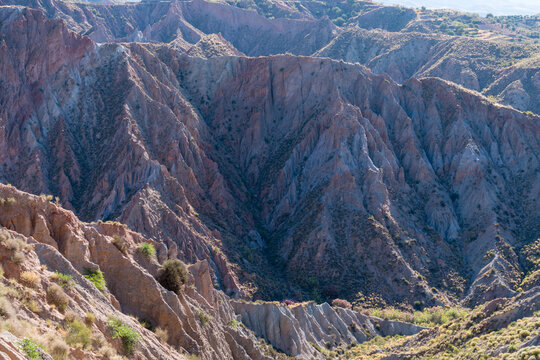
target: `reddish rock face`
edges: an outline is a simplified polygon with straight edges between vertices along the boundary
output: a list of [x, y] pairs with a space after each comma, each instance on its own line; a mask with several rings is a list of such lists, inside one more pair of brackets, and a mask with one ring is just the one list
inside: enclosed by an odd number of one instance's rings
[[[539, 117], [490, 103], [486, 98], [439, 79], [408, 80], [399, 86], [387, 75], [374, 75], [364, 67], [320, 58], [285, 56], [250, 58], [234, 56], [206, 59], [189, 57], [166, 45], [132, 43], [99, 45], [68, 30], [59, 20], [48, 20], [38, 11], [4, 6], [0, 10], [0, 46], [10, 51], [0, 51], [0, 150], [0, 179], [32, 193], [52, 193], [84, 220], [116, 219], [163, 245], [168, 256], [187, 260], [207, 259], [218, 275], [218, 283], [229, 293], [275, 298], [293, 294], [309, 298], [344, 297], [375, 293], [389, 301], [420, 301], [431, 305], [470, 293], [471, 303], [489, 292], [490, 281], [473, 281], [494, 276], [501, 281], [493, 291], [508, 290], [519, 275], [519, 265], [512, 247], [531, 237], [539, 210]], [[497, 255], [493, 258], [483, 257], [490, 249]], [[442, 290], [434, 295], [432, 287]]]

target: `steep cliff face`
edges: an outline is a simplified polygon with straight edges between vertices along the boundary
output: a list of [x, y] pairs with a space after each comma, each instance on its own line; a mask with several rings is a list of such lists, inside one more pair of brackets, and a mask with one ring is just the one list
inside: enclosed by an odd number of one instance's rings
[[52, 193], [85, 220], [116, 219], [165, 246], [167, 254], [191, 262], [206, 258], [218, 274], [217, 282], [228, 293], [276, 298], [286, 296], [317, 298], [376, 293], [388, 301], [417, 301], [435, 305], [469, 291], [471, 303], [502, 293], [510, 294], [521, 270], [512, 247], [531, 238], [538, 227], [539, 117], [496, 105], [481, 96], [439, 79], [407, 80], [400, 86], [385, 75], [374, 75], [366, 68], [325, 59], [295, 56], [194, 58], [159, 44], [95, 44], [87, 38], [75, 35], [59, 20], [48, 20], [37, 11], [14, 7], [1, 7], [2, 56], [0, 125], [1, 179], [33, 193]]
[[[3, 287], [14, 287], [19, 290], [7, 290], [10, 303], [19, 310], [16, 315], [10, 311], [3, 325], [20, 336], [42, 339], [49, 352], [55, 343], [49, 337], [64, 338], [65, 331], [72, 332], [74, 319], [85, 319], [94, 344], [97, 338], [103, 339], [101, 344], [78, 347], [66, 337], [69, 347], [69, 358], [92, 359], [100, 357], [107, 346], [121, 354], [126, 352], [119, 340], [115, 339], [110, 324], [111, 319], [118, 319], [140, 335], [131, 357], [137, 359], [184, 359], [184, 353], [196, 354], [203, 359], [268, 359], [253, 334], [241, 327], [233, 327], [229, 324], [236, 316], [227, 296], [213, 287], [212, 272], [206, 261], [190, 265], [188, 282], [178, 295], [163, 288], [154, 278], [159, 267], [158, 258], [162, 261], [168, 258], [167, 249], [158, 243], [153, 242], [117, 223], [82, 223], [69, 211], [65, 210], [47, 198], [25, 194], [9, 186], [0, 185], [1, 210], [0, 215], [0, 259], [4, 270]], [[106, 283], [99, 289], [83, 275], [98, 271], [102, 272]], [[137, 246], [144, 243], [154, 243], [157, 249], [157, 258], [145, 256]], [[53, 290], [59, 280], [65, 290]], [[17, 329], [24, 320], [30, 322], [26, 327]], [[64, 294], [65, 300], [60, 307], [60, 292]], [[58, 325], [59, 333], [54, 326], [46, 325], [46, 321]], [[28, 297], [18, 297], [19, 292], [29, 293]], [[142, 324], [151, 329], [160, 329], [156, 333], [144, 328]], [[14, 279], [22, 284], [15, 287]], [[30, 299], [36, 303], [30, 307]]]

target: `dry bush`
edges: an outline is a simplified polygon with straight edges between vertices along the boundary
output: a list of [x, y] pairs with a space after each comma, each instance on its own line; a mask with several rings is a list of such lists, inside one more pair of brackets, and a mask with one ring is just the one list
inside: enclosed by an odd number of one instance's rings
[[25, 261], [25, 256], [23, 252], [17, 251], [12, 255], [12, 260], [15, 264], [20, 265]]
[[112, 243], [125, 255], [127, 252], [127, 244], [124, 238], [121, 237], [117, 235], [113, 235], [113, 239]]
[[100, 348], [98, 352], [105, 360], [112, 360], [116, 358], [117, 356], [116, 350], [109, 346], [105, 346], [101, 348]]
[[34, 326], [28, 322], [23, 320], [19, 320], [15, 317], [7, 320], [2, 323], [2, 328], [10, 332], [14, 335], [20, 338], [27, 336], [31, 336], [35, 335], [36, 331]]
[[57, 337], [54, 338], [49, 338], [49, 342], [48, 342], [46, 347], [48, 351], [48, 353], [52, 356], [54, 360], [66, 360], [69, 352], [69, 348], [67, 344], [61, 339]]
[[69, 298], [64, 291], [60, 285], [53, 283], [55, 284], [51, 284], [47, 290], [47, 302], [54, 305], [62, 312], [64, 311], [69, 303]]
[[5, 319], [10, 319], [14, 317], [15, 317], [15, 311], [10, 301], [8, 301], [5, 297], [1, 297], [0, 300], [0, 316]]
[[5, 232], [0, 236], [0, 241], [8, 250], [15, 251], [22, 251], [26, 249], [26, 242], [18, 237], [15, 237], [10, 234], [11, 233]]
[[42, 310], [41, 306], [39, 304], [35, 299], [31, 298], [24, 298], [22, 302], [22, 304], [32, 312], [35, 313], [40, 313]]
[[94, 333], [93, 332], [91, 339], [92, 343], [92, 347], [95, 349], [100, 349], [108, 345], [108, 343], [106, 339], [102, 333], [98, 332]]
[[20, 275], [20, 283], [29, 288], [36, 289], [40, 288], [39, 287], [41, 282], [39, 274], [36, 273], [31, 271], [23, 271]]
[[160, 327], [157, 327], [155, 330], [156, 337], [164, 344], [167, 343], [167, 342], [169, 338], [168, 332], [167, 330]]
[[92, 330], [88, 327], [81, 321], [79, 319], [75, 319], [69, 323], [68, 332], [66, 336], [66, 342], [70, 345], [75, 347], [88, 348], [92, 343]]
[[8, 232], [4, 230], [0, 230], [0, 243], [10, 251], [14, 252], [12, 253], [11, 260], [18, 265], [24, 262], [25, 258], [23, 251], [29, 248], [27, 243], [23, 240], [18, 237], [14, 237]]
[[88, 311], [85, 315], [85, 319], [84, 320], [87, 325], [91, 326], [95, 321], [95, 315], [89, 312]]

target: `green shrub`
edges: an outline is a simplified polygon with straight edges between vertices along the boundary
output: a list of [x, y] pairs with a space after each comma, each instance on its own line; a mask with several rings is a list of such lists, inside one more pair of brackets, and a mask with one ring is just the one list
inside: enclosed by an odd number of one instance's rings
[[98, 289], [102, 292], [105, 292], [106, 286], [106, 281], [101, 270], [97, 270], [85, 269], [85, 273], [83, 276], [93, 283], [97, 289]]
[[36, 344], [30, 339], [28, 338], [23, 338], [25, 339], [21, 340], [20, 345], [21, 350], [25, 353], [28, 358], [32, 360], [42, 360], [43, 358], [41, 354], [40, 347]]
[[156, 251], [154, 245], [153, 245], [149, 243], [142, 243], [138, 245], [138, 251], [142, 254], [149, 258], [154, 258], [156, 255]]
[[158, 271], [157, 278], [158, 282], [165, 288], [170, 291], [177, 293], [180, 291], [182, 285], [186, 283], [187, 277], [187, 271], [185, 265], [179, 260], [168, 260], [164, 262], [162, 268]]
[[237, 329], [239, 324], [239, 322], [235, 319], [231, 319], [233, 320], [229, 321], [227, 325], [233, 328], [233, 329]]
[[76, 318], [69, 323], [69, 327], [68, 332], [66, 336], [66, 340], [67, 344], [74, 346], [80, 346], [83, 348], [89, 347], [92, 343], [92, 330], [88, 327], [81, 321]]
[[108, 321], [109, 330], [113, 339], [119, 338], [122, 342], [126, 355], [130, 355], [139, 339], [140, 335], [130, 327], [126, 325], [120, 320], [116, 318], [110, 318]]

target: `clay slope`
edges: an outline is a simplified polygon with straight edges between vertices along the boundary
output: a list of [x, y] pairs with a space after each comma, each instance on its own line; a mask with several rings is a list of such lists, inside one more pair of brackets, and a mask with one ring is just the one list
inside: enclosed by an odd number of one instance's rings
[[[2, 303], [2, 326], [18, 336], [32, 338], [58, 358], [96, 359], [109, 358], [116, 352], [137, 359], [183, 359], [191, 353], [202, 359], [268, 359], [255, 336], [243, 327], [231, 326], [231, 322], [236, 316], [227, 296], [214, 289], [211, 270], [206, 262], [199, 262], [190, 266], [187, 284], [176, 294], [163, 288], [154, 278], [161, 263], [169, 257], [165, 247], [129, 230], [119, 223], [82, 223], [69, 211], [63, 209], [48, 198], [23, 193], [10, 186], [0, 185], [0, 259], [4, 274], [2, 278], [3, 296], [8, 296]], [[137, 333], [138, 339], [130, 352], [114, 334], [110, 324], [111, 319], [117, 319]], [[100, 270], [106, 282], [100, 290], [83, 275]], [[157, 258], [143, 254], [137, 246], [146, 243], [156, 244]], [[88, 344], [82, 334], [85, 326], [88, 330]], [[61, 347], [65, 355], [55, 353]], [[9, 341], [18, 347], [18, 341]], [[119, 240], [123, 246], [118, 248]]]
[[167, 254], [192, 262], [205, 258], [217, 272], [217, 282], [227, 293], [273, 298], [289, 296], [319, 299], [375, 293], [390, 302], [402, 301], [435, 304], [465, 296], [470, 304], [497, 296], [511, 296], [521, 270], [513, 246], [520, 246], [536, 236], [538, 226], [539, 158], [538, 117], [493, 104], [478, 94], [438, 79], [408, 80], [401, 87], [387, 76], [375, 75], [362, 67], [319, 58], [284, 56], [255, 58], [225, 57], [207, 59], [188, 57], [169, 47], [152, 44], [96, 44], [69, 31], [59, 20], [48, 20], [36, 10], [6, 7], [1, 8], [2, 58], [1, 140], [0, 177], [28, 192], [53, 194], [85, 220], [116, 219], [165, 246]]

